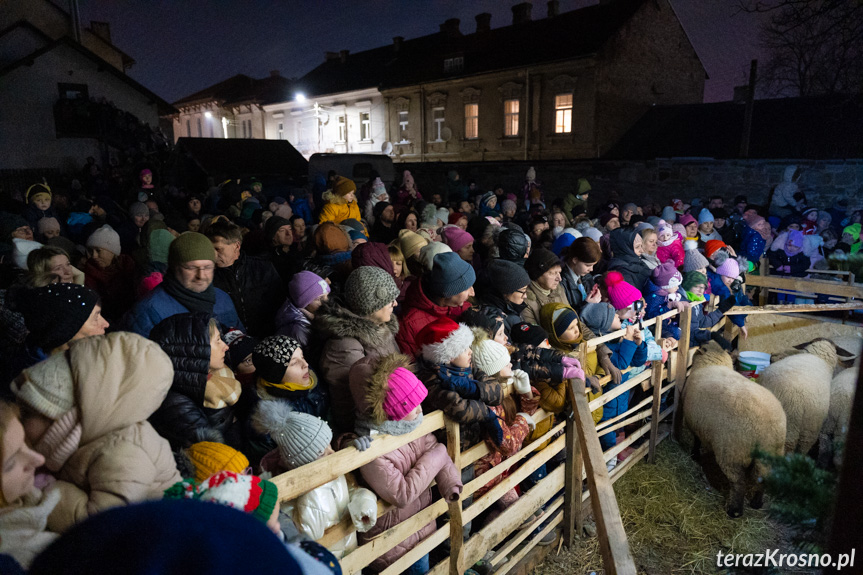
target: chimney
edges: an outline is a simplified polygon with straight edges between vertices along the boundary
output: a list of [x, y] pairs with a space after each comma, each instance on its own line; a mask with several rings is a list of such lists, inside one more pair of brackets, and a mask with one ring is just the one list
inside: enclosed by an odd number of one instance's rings
[[522, 2], [522, 3], [512, 6], [513, 18], [513, 25], [519, 25], [531, 21], [531, 14], [532, 4], [529, 2]]
[[339, 58], [339, 53], [329, 51], [325, 51], [325, 61], [327, 61], [334, 60]]
[[452, 36], [460, 36], [461, 34], [459, 29], [460, 21], [458, 18], [450, 18], [440, 25], [440, 33], [445, 35]]
[[559, 15], [559, 0], [549, 0], [547, 3], [547, 18], [553, 18]]
[[340, 50], [339, 54], [339, 58], [342, 64], [346, 63], [350, 51], [348, 50]]
[[404, 40], [404, 38], [400, 36], [395, 36], [397, 37], [393, 37], [393, 47], [395, 52], [399, 52], [402, 46], [402, 44]]
[[269, 72], [271, 77], [280, 77], [280, 71], [278, 70], [272, 70]]
[[479, 33], [486, 32], [490, 31], [490, 25], [492, 14], [485, 12], [487, 13], [482, 13], [475, 16], [476, 24], [476, 32]]
[[111, 45], [111, 39], [110, 24], [106, 22], [90, 21], [90, 30], [96, 35]]

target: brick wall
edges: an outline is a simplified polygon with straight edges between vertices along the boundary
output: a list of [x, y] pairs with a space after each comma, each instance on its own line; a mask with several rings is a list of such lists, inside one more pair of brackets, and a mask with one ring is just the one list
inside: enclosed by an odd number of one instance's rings
[[579, 177], [586, 177], [593, 187], [591, 205], [595, 205], [614, 190], [622, 201], [632, 201], [641, 205], [653, 202], [664, 204], [673, 198], [689, 199], [695, 197], [707, 198], [711, 195], [722, 195], [729, 199], [738, 194], [747, 194], [751, 203], [766, 203], [773, 187], [782, 180], [782, 173], [787, 165], [797, 165], [802, 171], [798, 184], [806, 194], [810, 204], [817, 207], [826, 206], [839, 198], [847, 198], [852, 206], [863, 206], [863, 159], [842, 160], [698, 160], [673, 159], [649, 161], [617, 161], [583, 160], [523, 162], [424, 163], [396, 164], [398, 179], [405, 168], [411, 170], [421, 191], [426, 194], [445, 189], [447, 171], [456, 169], [464, 181], [475, 180], [480, 190], [488, 190], [498, 183], [508, 191], [519, 193], [527, 170], [532, 165], [536, 168], [537, 178], [543, 183], [549, 203], [571, 190]]

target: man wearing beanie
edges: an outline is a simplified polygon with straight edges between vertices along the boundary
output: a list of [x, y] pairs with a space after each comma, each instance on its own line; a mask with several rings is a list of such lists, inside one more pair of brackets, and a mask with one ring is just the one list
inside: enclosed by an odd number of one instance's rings
[[400, 325], [396, 340], [402, 352], [414, 357], [419, 355], [419, 347], [415, 339], [421, 329], [436, 319], [445, 317], [455, 321], [471, 306], [467, 299], [474, 295], [473, 286], [476, 280], [476, 275], [472, 266], [466, 262], [456, 252], [444, 252], [434, 256], [431, 271], [412, 283], [406, 293]]
[[325, 203], [321, 211], [319, 218], [319, 223], [330, 221], [338, 225], [344, 220], [351, 219], [360, 220], [361, 216], [356, 197], [356, 184], [351, 180], [342, 176], [337, 176], [332, 188], [324, 193], [322, 197]]
[[239, 226], [230, 222], [218, 221], [207, 227], [206, 236], [211, 242], [216, 253], [213, 285], [229, 295], [241, 321], [251, 335], [261, 337], [272, 334], [275, 328], [274, 319], [280, 305], [284, 302], [286, 295], [282, 282], [272, 263], [263, 259], [248, 256], [241, 250], [243, 237]]
[[319, 362], [321, 376], [329, 390], [333, 406], [333, 421], [338, 431], [349, 431], [353, 426], [355, 408], [349, 390], [349, 370], [353, 364], [368, 355], [385, 355], [399, 352], [395, 337], [399, 329], [399, 323], [393, 311], [399, 291], [391, 275], [378, 267], [360, 266], [352, 272], [345, 283], [343, 296], [345, 307], [334, 301], [325, 302], [314, 316], [313, 330], [322, 343]]
[[527, 292], [524, 300], [525, 306], [521, 313], [521, 318], [527, 323], [538, 325], [541, 307], [548, 303], [559, 303], [568, 304], [565, 288], [561, 284], [563, 267], [560, 259], [552, 252], [544, 248], [537, 248], [531, 252], [525, 263], [525, 269], [531, 281], [527, 288]]
[[284, 335], [294, 338], [304, 347], [310, 343], [311, 333], [311, 323], [322, 304], [327, 301], [331, 290], [329, 283], [313, 272], [303, 270], [294, 275], [288, 286], [289, 296], [277, 313], [275, 321], [277, 335]]
[[266, 238], [268, 247], [265, 259], [269, 260], [281, 279], [282, 285], [287, 285], [294, 273], [300, 269], [303, 252], [294, 245], [295, 241], [291, 220], [275, 215], [267, 220], [264, 226], [264, 234]]
[[481, 307], [491, 308], [505, 315], [504, 328], [508, 336], [511, 326], [522, 321], [521, 314], [525, 307], [525, 299], [530, 279], [524, 267], [510, 261], [499, 259], [495, 259], [490, 262], [483, 273], [483, 292], [480, 297]]
[[394, 207], [388, 201], [380, 201], [373, 207], [374, 223], [370, 233], [371, 237], [371, 241], [389, 244], [397, 238], [397, 232], [395, 228], [395, 218], [396, 216]]
[[111, 322], [117, 322], [134, 304], [136, 291], [136, 264], [130, 255], [121, 253], [120, 237], [115, 230], [106, 224], [93, 232], [86, 241], [88, 259], [83, 270], [85, 277], [85, 285], [98, 293], [102, 300], [103, 315]]
[[200, 311], [213, 314], [223, 327], [236, 327], [246, 331], [228, 294], [212, 285], [216, 264], [216, 256], [213, 245], [205, 235], [194, 232], [185, 232], [175, 239], [169, 247], [168, 268], [163, 281], [143, 299], [138, 301], [120, 322], [123, 329], [147, 337], [154, 326], [166, 318], [176, 314]]

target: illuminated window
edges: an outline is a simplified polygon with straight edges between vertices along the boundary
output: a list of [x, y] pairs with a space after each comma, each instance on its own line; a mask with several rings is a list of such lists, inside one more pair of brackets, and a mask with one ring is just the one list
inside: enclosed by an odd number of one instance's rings
[[408, 111], [398, 111], [399, 121], [399, 129], [400, 141], [404, 142], [408, 141], [408, 125], [409, 127]]
[[284, 124], [279, 122], [278, 127], [278, 139], [280, 140], [284, 140]]
[[478, 138], [478, 104], [473, 103], [465, 105], [465, 139], [474, 139]]
[[512, 99], [504, 101], [504, 136], [518, 136], [519, 130], [519, 105], [520, 103], [518, 99]]
[[573, 98], [571, 93], [569, 94], [559, 94], [555, 96], [555, 133], [570, 133], [572, 120], [572, 104]]
[[463, 71], [464, 65], [464, 57], [455, 57], [453, 58], [448, 58], [444, 60], [444, 69], [445, 73], [457, 73]]
[[360, 132], [361, 140], [366, 141], [371, 140], [371, 131], [370, 112], [360, 112]]
[[339, 141], [346, 141], [346, 131], [347, 127], [346, 120], [346, 116], [342, 115], [343, 116], [339, 116], [338, 121], [339, 137]]
[[444, 121], [445, 109], [442, 107], [434, 107], [433, 110], [434, 134], [436, 141], [442, 141], [442, 132]]

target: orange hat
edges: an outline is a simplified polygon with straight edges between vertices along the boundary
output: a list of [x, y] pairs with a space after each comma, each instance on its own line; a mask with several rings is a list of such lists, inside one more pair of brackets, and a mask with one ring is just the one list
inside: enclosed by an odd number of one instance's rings
[[723, 241], [719, 240], [710, 240], [705, 243], [705, 248], [704, 252], [706, 257], [712, 258], [715, 252], [722, 248], [727, 247], [727, 246]]

